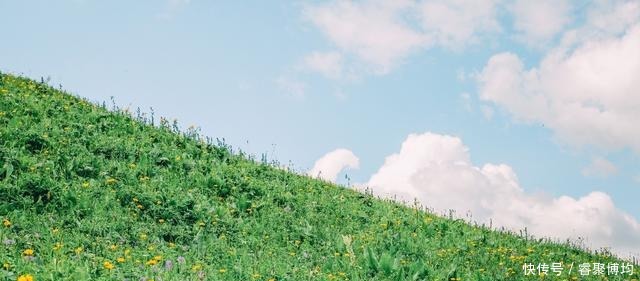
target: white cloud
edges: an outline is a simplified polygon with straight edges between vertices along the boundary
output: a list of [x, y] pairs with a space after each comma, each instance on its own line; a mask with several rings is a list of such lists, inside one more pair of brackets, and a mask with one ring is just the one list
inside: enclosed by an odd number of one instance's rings
[[617, 167], [612, 163], [606, 159], [599, 157], [595, 157], [597, 158], [592, 159], [591, 163], [586, 167], [582, 171], [582, 175], [590, 177], [599, 177], [604, 178], [614, 174], [618, 171]]
[[428, 41], [426, 36], [411, 28], [403, 19], [401, 15], [407, 11], [412, 2], [407, 1], [368, 1], [364, 2], [339, 1], [315, 6], [308, 6], [305, 12], [306, 16], [334, 43], [342, 50], [356, 55], [363, 61], [373, 67], [375, 73], [386, 73], [397, 63], [413, 51], [424, 46]]
[[640, 1], [636, 0], [597, 0], [590, 3], [586, 8], [585, 21], [583, 25], [565, 32], [562, 37], [559, 48], [570, 49], [574, 48], [586, 42], [609, 39], [621, 36], [624, 33], [632, 26], [640, 23]]
[[496, 13], [496, 7], [500, 0], [432, 0], [421, 2], [419, 5], [420, 12], [419, 17], [422, 27], [428, 36], [434, 41], [443, 46], [455, 48], [459, 48], [477, 40], [479, 35], [486, 32], [500, 31], [500, 26], [497, 20]]
[[304, 63], [305, 67], [309, 69], [320, 73], [324, 75], [325, 77], [333, 79], [337, 79], [341, 77], [343, 72], [342, 67], [342, 55], [338, 52], [334, 51], [332, 52], [314, 52], [310, 54], [304, 58]]
[[317, 27], [343, 52], [356, 57], [368, 72], [381, 75], [387, 73], [413, 53], [437, 45], [458, 48], [478, 39], [480, 33], [499, 30], [499, 25], [496, 19], [496, 0], [465, 0], [445, 1], [441, 0], [417, 1], [390, 1], [369, 0], [360, 2], [348, 1], [339, 1], [307, 6], [304, 12], [305, 16]]
[[570, 1], [566, 0], [539, 0], [535, 1], [525, 0], [518, 0], [513, 3], [510, 8], [514, 18], [514, 28], [520, 33], [520, 37], [527, 43], [533, 45], [540, 45], [548, 42], [561, 32], [570, 22], [571, 18], [570, 14], [572, 10]]
[[338, 174], [346, 168], [355, 169], [359, 167], [359, 159], [349, 150], [340, 148], [328, 153], [316, 161], [313, 168], [306, 173], [312, 177], [318, 177], [331, 182], [336, 182]]
[[279, 88], [286, 93], [296, 98], [301, 99], [305, 97], [306, 91], [306, 84], [298, 80], [292, 79], [286, 76], [280, 76], [275, 81]]
[[478, 77], [480, 98], [504, 108], [517, 119], [532, 122], [541, 122], [551, 129], [562, 139], [569, 143], [580, 146], [590, 145], [611, 149], [618, 149], [629, 147], [640, 154], [640, 133], [637, 123], [640, 118], [640, 82], [638, 78], [640, 67], [640, 24], [632, 27], [621, 37], [595, 39], [582, 42], [576, 49], [558, 48], [547, 54], [538, 67], [526, 69], [518, 56], [510, 53], [503, 53], [492, 56]]
[[431, 133], [409, 135], [402, 145], [399, 152], [387, 157], [382, 167], [372, 176], [366, 185], [377, 195], [394, 198], [410, 203], [415, 199], [425, 206], [440, 212], [452, 209], [459, 215], [471, 212], [474, 221], [487, 224], [492, 221], [493, 226], [506, 228], [517, 231], [526, 227], [529, 233], [539, 237], [549, 237], [562, 240], [571, 239], [575, 241], [580, 237], [586, 237], [586, 245], [594, 248], [611, 247], [613, 251], [625, 257], [630, 254], [640, 256], [640, 224], [631, 216], [615, 207], [610, 197], [603, 192], [594, 192], [577, 199], [566, 196], [553, 198], [543, 194], [534, 195], [528, 194], [522, 189], [512, 168], [504, 164], [486, 164], [476, 167], [470, 160], [469, 150], [459, 138]]
[[629, 1], [625, 0], [598, 0], [590, 7], [587, 13], [587, 24], [584, 32], [593, 32], [617, 35], [626, 30], [630, 26], [636, 23], [640, 20], [640, 1], [634, 0]]

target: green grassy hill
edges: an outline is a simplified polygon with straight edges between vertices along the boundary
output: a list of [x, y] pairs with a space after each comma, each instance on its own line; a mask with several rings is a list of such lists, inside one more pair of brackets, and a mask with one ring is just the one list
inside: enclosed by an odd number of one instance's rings
[[[582, 277], [578, 272], [578, 263], [625, 263], [607, 254], [589, 253], [573, 247], [468, 225], [461, 220], [448, 219], [280, 169], [231, 151], [228, 147], [202, 139], [195, 130], [180, 132], [177, 125], [162, 119], [152, 121], [153, 116], [108, 109], [31, 80], [0, 73], [0, 259], [0, 280], [410, 280], [639, 280], [638, 274]], [[522, 264], [563, 262], [565, 267], [562, 276], [524, 276]]]

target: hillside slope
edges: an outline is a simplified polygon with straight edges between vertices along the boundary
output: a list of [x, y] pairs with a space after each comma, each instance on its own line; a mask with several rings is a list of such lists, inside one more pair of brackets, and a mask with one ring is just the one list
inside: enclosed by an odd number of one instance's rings
[[179, 132], [177, 126], [162, 119], [149, 124], [153, 116], [109, 110], [32, 80], [0, 73], [0, 219], [4, 222], [0, 227], [0, 280], [336, 280], [541, 280], [539, 276], [524, 276], [522, 264], [563, 262], [566, 267], [561, 277], [547, 276], [545, 280], [629, 280], [639, 278], [637, 273], [612, 276], [580, 276], [577, 269], [579, 263], [625, 263], [606, 254], [588, 253], [571, 247], [471, 226], [460, 220], [452, 220], [279, 169], [231, 152], [227, 147], [202, 140], [196, 131]]

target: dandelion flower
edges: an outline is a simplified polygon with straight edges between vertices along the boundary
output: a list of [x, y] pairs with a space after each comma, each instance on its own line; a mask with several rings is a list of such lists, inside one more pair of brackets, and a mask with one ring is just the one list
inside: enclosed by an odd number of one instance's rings
[[180, 264], [184, 264], [186, 263], [186, 259], [182, 256], [180, 256], [177, 258], [177, 262]]
[[20, 275], [17, 280], [18, 281], [33, 281], [36, 279], [30, 274], [23, 274], [25, 275]]
[[103, 267], [108, 270], [113, 270], [115, 267], [115, 265], [109, 261], [105, 261], [103, 264]]
[[12, 225], [11, 221], [10, 221], [7, 219], [3, 219], [3, 226], [7, 227], [8, 228]]
[[23, 255], [26, 256], [33, 256], [34, 254], [34, 250], [32, 249], [26, 249], [23, 251]]
[[170, 260], [166, 260], [164, 266], [166, 270], [171, 270], [173, 267], [173, 262]]

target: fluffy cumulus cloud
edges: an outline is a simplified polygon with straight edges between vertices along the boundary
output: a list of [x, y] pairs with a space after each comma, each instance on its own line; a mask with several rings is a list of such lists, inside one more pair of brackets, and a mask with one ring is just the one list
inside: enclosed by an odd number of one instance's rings
[[513, 3], [510, 8], [512, 12], [514, 20], [514, 28], [520, 33], [519, 37], [529, 44], [535, 45], [547, 42], [552, 39], [562, 31], [570, 21], [570, 16], [571, 8], [570, 1], [566, 0], [540, 0], [536, 1], [522, 0], [518, 0]]
[[407, 1], [370, 1], [364, 2], [339, 1], [315, 6], [308, 6], [305, 12], [306, 16], [338, 47], [344, 51], [355, 55], [366, 63], [374, 67], [376, 72], [385, 73], [397, 62], [405, 57], [412, 51], [425, 45], [429, 41], [425, 36], [408, 25], [401, 15], [411, 7], [411, 3]]
[[337, 149], [328, 153], [316, 161], [313, 168], [308, 171], [308, 176], [317, 177], [328, 181], [335, 182], [339, 173], [348, 168], [354, 169], [359, 167], [359, 159], [350, 150], [344, 149]]
[[516, 231], [527, 228], [528, 232], [538, 237], [549, 237], [562, 240], [569, 239], [577, 241], [579, 237], [586, 238], [585, 245], [593, 248], [610, 247], [615, 252], [623, 256], [640, 255], [640, 225], [636, 219], [621, 210], [617, 209], [609, 196], [601, 192], [593, 192], [580, 198], [564, 196], [555, 198], [542, 194], [529, 194], [523, 190], [513, 169], [506, 164], [485, 164], [477, 167], [470, 160], [469, 150], [458, 137], [429, 133], [409, 135], [402, 145], [399, 152], [387, 157], [384, 163], [365, 185], [376, 195], [392, 198], [410, 203], [416, 200], [423, 205], [439, 212], [454, 210], [461, 217], [471, 214], [473, 221], [489, 224], [490, 219], [493, 226], [506, 228]]
[[601, 157], [597, 157], [592, 160], [590, 164], [582, 170], [582, 175], [590, 177], [599, 177], [604, 178], [617, 173], [617, 167], [612, 163], [606, 159]]
[[339, 50], [355, 57], [367, 69], [376, 74], [385, 74], [411, 54], [435, 45], [450, 47], [458, 47], [478, 38], [478, 34], [482, 32], [498, 30], [495, 8], [496, 0], [484, 0], [480, 1], [466, 0], [445, 1], [441, 0], [417, 1], [390, 1], [368, 0], [359, 2], [349, 1], [337, 1], [307, 6], [304, 14]]
[[580, 31], [581, 33], [599, 36], [612, 34], [615, 35], [625, 31], [630, 26], [640, 21], [640, 1], [636, 0], [597, 0], [588, 8], [587, 15], [587, 23]]
[[492, 56], [478, 77], [480, 98], [505, 109], [517, 119], [530, 122], [540, 122], [555, 131], [556, 135], [569, 143], [581, 146], [593, 146], [610, 149], [630, 148], [640, 154], [640, 133], [637, 122], [640, 118], [640, 80], [638, 76], [640, 68], [640, 23], [628, 28], [621, 37], [598, 37], [583, 41], [574, 48], [558, 48], [548, 53], [538, 66], [526, 69], [522, 61], [517, 55], [510, 53], [502, 53]]

